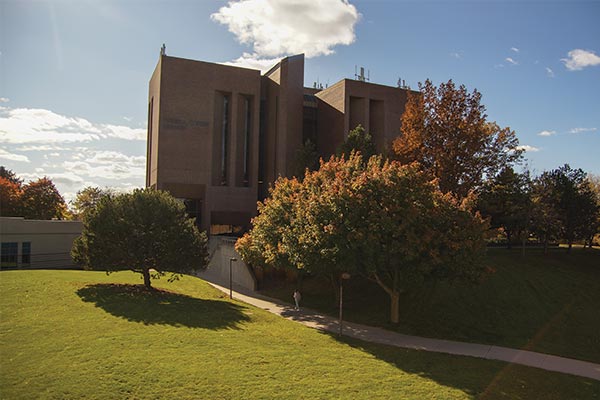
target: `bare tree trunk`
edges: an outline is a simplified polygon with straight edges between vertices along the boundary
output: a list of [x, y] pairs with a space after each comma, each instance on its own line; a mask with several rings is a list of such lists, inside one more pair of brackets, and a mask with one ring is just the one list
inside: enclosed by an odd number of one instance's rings
[[146, 289], [151, 290], [153, 289], [151, 285], [151, 281], [149, 269], [143, 269], [143, 272], [142, 272], [144, 279], [144, 284], [146, 288]]
[[390, 319], [393, 324], [398, 324], [399, 322], [399, 304], [400, 294], [397, 292], [392, 292], [394, 293], [390, 293], [391, 306]]

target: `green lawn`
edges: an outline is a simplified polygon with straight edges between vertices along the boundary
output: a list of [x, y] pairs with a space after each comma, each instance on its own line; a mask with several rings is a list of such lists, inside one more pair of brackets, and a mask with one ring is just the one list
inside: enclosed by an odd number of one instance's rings
[[[520, 348], [600, 363], [600, 249], [587, 250], [573, 249], [573, 254], [567, 254], [565, 249], [553, 249], [548, 256], [538, 249], [528, 249], [524, 258], [519, 250], [488, 249], [487, 263], [497, 271], [479, 285], [439, 283], [435, 285], [429, 284], [405, 294], [401, 300], [400, 324], [396, 327], [389, 324], [389, 298], [377, 285], [356, 277], [347, 282], [344, 292], [344, 315], [346, 319], [371, 325], [381, 326], [407, 334]], [[336, 315], [330, 282], [317, 278], [304, 279], [303, 292], [303, 305]], [[290, 301], [294, 285], [289, 283], [263, 291], [268, 295]]]
[[107, 276], [103, 273], [76, 271], [2, 271], [0, 275], [1, 304], [0, 309], [0, 398], [13, 399], [46, 398], [61, 399], [84, 398], [264, 399], [317, 398], [363, 399], [392, 398], [414, 399], [453, 398], [522, 399], [600, 398], [600, 382], [541, 370], [492, 361], [400, 349], [332, 337], [242, 303], [231, 301], [199, 279], [188, 277], [172, 284], [160, 280], [156, 285], [169, 290], [150, 294], [130, 284], [141, 284], [139, 276], [126, 272]]

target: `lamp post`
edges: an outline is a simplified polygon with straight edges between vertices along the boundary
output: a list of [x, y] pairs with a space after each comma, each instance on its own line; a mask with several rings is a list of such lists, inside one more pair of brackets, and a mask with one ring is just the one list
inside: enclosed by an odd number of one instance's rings
[[234, 262], [238, 260], [235, 258], [230, 258], [229, 267], [229, 289], [230, 299], [232, 299], [232, 262]]
[[350, 279], [350, 274], [346, 273], [342, 273], [340, 277], [340, 286], [339, 307], [339, 336], [342, 336], [343, 323], [343, 281], [346, 280]]

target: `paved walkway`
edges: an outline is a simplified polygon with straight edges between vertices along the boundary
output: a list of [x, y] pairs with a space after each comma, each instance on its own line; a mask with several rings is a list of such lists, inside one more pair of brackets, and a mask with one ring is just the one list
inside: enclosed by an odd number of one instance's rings
[[[406, 335], [374, 327], [343, 321], [343, 335], [366, 341], [405, 348], [497, 360], [594, 379], [600, 381], [600, 364], [522, 350], [498, 346], [477, 344], [421, 337]], [[338, 319], [324, 315], [303, 307], [301, 311], [295, 311], [292, 305], [245, 290], [239, 289], [233, 292], [234, 298], [315, 329], [335, 333], [339, 332]], [[214, 283], [210, 284], [228, 294], [229, 289]]]

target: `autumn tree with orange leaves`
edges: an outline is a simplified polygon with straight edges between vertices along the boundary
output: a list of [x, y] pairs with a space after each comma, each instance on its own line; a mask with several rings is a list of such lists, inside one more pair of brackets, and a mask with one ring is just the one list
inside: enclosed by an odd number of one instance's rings
[[393, 143], [394, 156], [403, 163], [419, 162], [422, 168], [437, 178], [440, 189], [445, 193], [452, 193], [460, 199], [467, 197], [470, 191], [480, 188], [486, 177], [496, 176], [502, 169], [520, 160], [523, 151], [518, 148], [518, 140], [514, 131], [507, 127], [501, 128], [494, 122], [488, 122], [485, 106], [481, 104], [481, 93], [475, 90], [470, 94], [464, 85], [457, 86], [450, 80], [436, 88], [430, 80], [426, 80], [424, 84], [419, 84], [420, 94], [410, 93], [405, 111], [402, 117], [402, 133]]
[[322, 162], [319, 170], [306, 173], [303, 180], [279, 178], [266, 201], [259, 204], [259, 215], [253, 219], [253, 229], [236, 242], [236, 249], [246, 263], [304, 270], [337, 279], [342, 272], [361, 275], [378, 284], [390, 297], [390, 322], [398, 324], [400, 317], [400, 294], [427, 279], [477, 279], [485, 272], [482, 260], [485, 249], [483, 236], [488, 224], [462, 206], [451, 196], [442, 194], [428, 176], [415, 165], [403, 165], [395, 161], [383, 161], [381, 157], [373, 156], [365, 164], [358, 153], [352, 152], [348, 159], [333, 156], [328, 162]]

